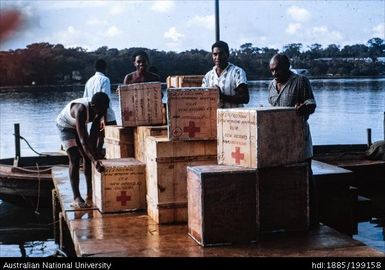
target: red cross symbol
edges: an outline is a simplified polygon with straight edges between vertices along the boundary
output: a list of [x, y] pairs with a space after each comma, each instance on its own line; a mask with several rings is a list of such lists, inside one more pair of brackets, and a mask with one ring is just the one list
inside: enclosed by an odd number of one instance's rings
[[184, 132], [188, 132], [189, 133], [189, 137], [195, 137], [195, 133], [198, 132], [200, 132], [200, 127], [195, 127], [195, 122], [193, 121], [189, 121], [189, 126], [185, 127], [184, 128]]
[[240, 164], [240, 161], [243, 160], [244, 160], [244, 154], [240, 152], [240, 147], [235, 147], [235, 152], [232, 152], [231, 155], [233, 159], [234, 157], [236, 164]]
[[133, 116], [133, 111], [124, 111], [124, 120], [128, 121], [130, 118], [131, 117]]
[[127, 196], [126, 193], [126, 191], [121, 191], [121, 194], [118, 196], [116, 198], [117, 201], [120, 201], [122, 206], [126, 206], [126, 202], [131, 200], [131, 196]]

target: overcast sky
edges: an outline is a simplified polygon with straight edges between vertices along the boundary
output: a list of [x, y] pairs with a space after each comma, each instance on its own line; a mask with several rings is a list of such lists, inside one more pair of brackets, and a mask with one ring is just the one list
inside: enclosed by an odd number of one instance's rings
[[[139, 47], [178, 52], [193, 49], [210, 50], [215, 38], [214, 0], [188, 1], [127, 1], [115, 0], [93, 1], [64, 0], [58, 1], [49, 0], [37, 1], [0, 0], [0, 9], [15, 7], [24, 13], [25, 25], [9, 39], [0, 45], [0, 50], [24, 48], [29, 44], [37, 42], [48, 42], [52, 44], [62, 44], [66, 47], [82, 47], [91, 52], [102, 46], [120, 49], [134, 47]], [[370, 38], [377, 37], [385, 39], [385, 0], [353, 1], [330, 0], [274, 1], [251, 0], [244, 1], [220, 0], [220, 29], [221, 39], [229, 43], [231, 48], [237, 48], [247, 42], [257, 47], [267, 47], [281, 49], [285, 45], [292, 43], [302, 43], [305, 50], [309, 44], [319, 43], [325, 47], [330, 44], [337, 44], [343, 46], [349, 44], [365, 44]]]

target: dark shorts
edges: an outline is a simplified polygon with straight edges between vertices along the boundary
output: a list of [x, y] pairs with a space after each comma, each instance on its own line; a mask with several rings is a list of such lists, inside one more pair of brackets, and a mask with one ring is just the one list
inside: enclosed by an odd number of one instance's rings
[[70, 148], [79, 146], [78, 145], [77, 140], [78, 135], [77, 134], [76, 129], [62, 127], [58, 125], [56, 125], [59, 131], [60, 137], [62, 144], [64, 150], [66, 151]]

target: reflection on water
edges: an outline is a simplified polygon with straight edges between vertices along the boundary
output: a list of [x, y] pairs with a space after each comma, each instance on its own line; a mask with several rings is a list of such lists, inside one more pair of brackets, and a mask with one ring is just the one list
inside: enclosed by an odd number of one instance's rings
[[36, 209], [19, 207], [5, 202], [0, 201], [0, 257], [46, 257], [54, 255], [58, 247], [53, 238], [52, 226], [52, 209], [44, 209], [42, 208], [35, 211]]
[[353, 238], [381, 251], [385, 252], [385, 220], [374, 220], [371, 222], [363, 222], [358, 224], [358, 234], [353, 237]]

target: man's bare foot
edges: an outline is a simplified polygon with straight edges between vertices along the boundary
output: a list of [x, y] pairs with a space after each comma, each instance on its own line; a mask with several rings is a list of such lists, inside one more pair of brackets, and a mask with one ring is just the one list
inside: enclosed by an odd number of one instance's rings
[[77, 197], [77, 199], [76, 197], [72, 203], [71, 202], [71, 207], [78, 208], [88, 208], [89, 206], [81, 197]]

